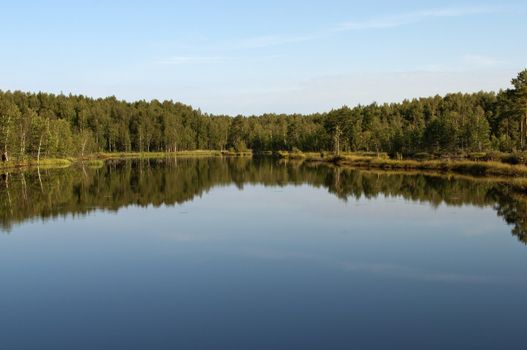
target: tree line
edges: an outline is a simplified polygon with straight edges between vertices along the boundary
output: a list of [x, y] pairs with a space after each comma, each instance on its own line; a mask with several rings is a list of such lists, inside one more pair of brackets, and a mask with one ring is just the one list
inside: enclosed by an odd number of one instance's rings
[[80, 95], [72, 95], [0, 91], [0, 148], [3, 161], [57, 157], [82, 156], [96, 152], [140, 152], [209, 149], [243, 151], [250, 149], [254, 151], [362, 151], [385, 152], [392, 154], [411, 155], [421, 152], [452, 153], [494, 151], [510, 152], [525, 149], [527, 140], [527, 70], [523, 70], [513, 79], [511, 88], [497, 92], [455, 93], [394, 103], [362, 105], [351, 108], [346, 106], [329, 112], [306, 115], [266, 114], [259, 116], [239, 116], [211, 115], [178, 102], [157, 100], [128, 102], [111, 97], [94, 99]]

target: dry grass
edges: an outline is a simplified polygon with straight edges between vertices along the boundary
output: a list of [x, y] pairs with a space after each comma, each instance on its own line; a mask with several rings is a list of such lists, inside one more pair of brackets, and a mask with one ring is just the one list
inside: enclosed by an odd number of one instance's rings
[[275, 154], [279, 157], [285, 159], [305, 159], [307, 156], [307, 154], [302, 152], [296, 151], [297, 152], [279, 151]]
[[[305, 153], [297, 151], [295, 152], [276, 152], [279, 157], [286, 159], [316, 162], [332, 163], [336, 165], [388, 170], [415, 171], [433, 171], [443, 173], [453, 173], [477, 176], [486, 176], [527, 178], [527, 166], [522, 164], [507, 164], [499, 161], [467, 160], [391, 160], [383, 153], [377, 155], [360, 153], [343, 153], [338, 156], [322, 152], [318, 153], [312, 152]], [[83, 163], [89, 166], [101, 166], [103, 161], [109, 159], [157, 159], [173, 157], [210, 157], [233, 156], [252, 156], [252, 152], [235, 152], [207, 150], [196, 150], [169, 153], [161, 152], [140, 153], [136, 152], [124, 153], [97, 153], [84, 158], [54, 159], [43, 159], [38, 163], [34, 160], [28, 160], [16, 162], [0, 163], [0, 170], [7, 171], [34, 167], [53, 168], [67, 167], [75, 163]]]
[[527, 166], [523, 165], [514, 165], [493, 161], [452, 160], [427, 160], [423, 161], [413, 160], [397, 160], [373, 157], [369, 157], [350, 155], [346, 155], [327, 157], [323, 158], [319, 156], [314, 158], [308, 158], [313, 161], [331, 162], [338, 165], [391, 170], [427, 170], [441, 172], [449, 172], [479, 176], [496, 176], [519, 177], [527, 177]]
[[72, 159], [41, 159], [39, 163], [35, 160], [29, 160], [13, 161], [0, 163], [0, 170], [4, 171], [8, 171], [20, 169], [25, 169], [34, 167], [47, 168], [60, 168], [67, 167], [71, 165], [73, 161]]
[[73, 157], [61, 159], [41, 159], [39, 163], [34, 159], [20, 160], [5, 162], [0, 162], [0, 171], [7, 171], [22, 170], [30, 168], [61, 168], [70, 166], [73, 164], [79, 164], [86, 165], [90, 167], [99, 167], [103, 166], [105, 160], [134, 159], [160, 159], [178, 157], [220, 157], [225, 156], [248, 157], [252, 156], [252, 151], [242, 152], [234, 152], [214, 150], [195, 150], [193, 151], [165, 152], [117, 152], [113, 153], [103, 152], [96, 153], [77, 158]]
[[176, 156], [181, 157], [203, 157], [222, 156], [223, 154], [229, 152], [224, 152], [212, 150], [196, 150], [192, 151], [164, 152], [117, 152], [113, 153], [103, 152], [97, 153], [86, 158], [88, 159], [142, 159], [167, 158]]

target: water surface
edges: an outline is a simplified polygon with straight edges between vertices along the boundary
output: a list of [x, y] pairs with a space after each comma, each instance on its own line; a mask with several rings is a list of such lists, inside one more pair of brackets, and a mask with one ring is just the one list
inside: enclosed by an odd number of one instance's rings
[[522, 348], [527, 307], [523, 299], [527, 292], [526, 197], [502, 183], [440, 176], [381, 173], [275, 161], [267, 159], [212, 159], [110, 162], [100, 169], [82, 167], [3, 174], [0, 183], [0, 348], [11, 349], [489, 349]]

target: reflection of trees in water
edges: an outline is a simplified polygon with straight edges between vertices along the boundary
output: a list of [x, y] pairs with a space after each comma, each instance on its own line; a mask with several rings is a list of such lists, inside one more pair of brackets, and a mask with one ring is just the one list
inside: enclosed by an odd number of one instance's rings
[[493, 189], [489, 192], [495, 200], [494, 208], [499, 216], [504, 218], [507, 223], [514, 226], [512, 231], [513, 235], [517, 236], [519, 240], [527, 244], [527, 198], [523, 195], [513, 192], [509, 189], [505, 188], [506, 189]]
[[43, 170], [4, 174], [0, 178], [0, 224], [4, 230], [8, 230], [12, 224], [35, 218], [47, 219], [65, 215], [83, 215], [95, 209], [116, 210], [126, 205], [153, 206], [180, 204], [202, 195], [214, 187], [232, 185], [242, 188], [246, 184], [262, 184], [266, 186], [278, 186], [308, 184], [315, 187], [327, 188], [329, 192], [344, 200], [351, 198], [374, 198], [378, 196], [399, 196], [409, 200], [425, 202], [435, 206], [440, 204], [457, 205], [493, 206], [507, 223], [514, 225], [513, 232], [520, 240], [527, 243], [527, 197], [517, 193], [505, 185], [483, 180], [474, 181], [466, 179], [424, 175], [413, 175], [397, 173], [379, 173], [287, 162], [280, 162], [264, 158], [260, 159], [234, 158], [225, 159], [213, 158], [194, 159], [125, 161], [111, 161], [98, 170], [79, 166], [66, 169]]

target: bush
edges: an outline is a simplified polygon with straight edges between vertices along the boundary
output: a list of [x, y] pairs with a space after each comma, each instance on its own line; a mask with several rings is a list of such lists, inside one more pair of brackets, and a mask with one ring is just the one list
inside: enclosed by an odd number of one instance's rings
[[484, 161], [489, 160], [487, 153], [483, 152], [472, 152], [474, 153], [469, 153], [467, 156], [468, 159], [478, 161]]
[[416, 153], [412, 156], [417, 160], [428, 160], [432, 158], [432, 157], [429, 153], [425, 152], [418, 152], [420, 153]]
[[371, 152], [361, 151], [359, 152], [355, 152], [352, 154], [361, 157], [367, 157], [384, 159], [388, 159], [390, 158], [387, 152]]
[[507, 154], [500, 159], [503, 163], [515, 165], [520, 164], [527, 164], [527, 158], [526, 154], [517, 152], [515, 153]]
[[247, 147], [244, 141], [238, 141], [235, 146], [235, 148], [236, 152], [240, 153], [245, 152], [247, 151]]

